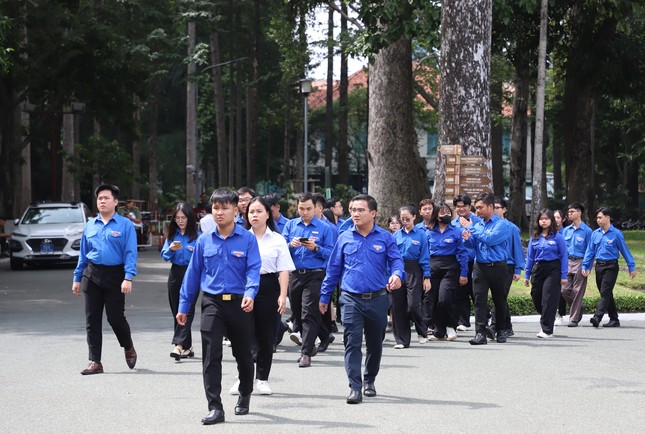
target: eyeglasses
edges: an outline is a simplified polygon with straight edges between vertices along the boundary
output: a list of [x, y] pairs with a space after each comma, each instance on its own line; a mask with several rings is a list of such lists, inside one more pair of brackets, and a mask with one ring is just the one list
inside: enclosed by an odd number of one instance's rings
[[456, 205], [455, 208], [462, 209], [471, 207], [468, 205]]
[[503, 209], [504, 207], [499, 205], [495, 205], [494, 208], [497, 210]]
[[354, 213], [363, 213], [367, 211], [367, 209], [363, 208], [352, 208], [348, 210], [350, 211], [349, 212], [353, 214]]
[[414, 220], [410, 217], [402, 217], [399, 219], [403, 222], [409, 222]]
[[179, 222], [180, 221], [186, 221], [187, 219], [187, 217], [183, 216], [185, 217], [175, 217], [175, 221]]
[[570, 214], [581, 212], [579, 210], [571, 209], [570, 211], [569, 209], [567, 213]]

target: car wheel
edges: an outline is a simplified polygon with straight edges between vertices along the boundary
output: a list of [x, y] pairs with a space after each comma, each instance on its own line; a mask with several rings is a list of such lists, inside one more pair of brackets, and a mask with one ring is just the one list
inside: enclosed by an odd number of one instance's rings
[[18, 259], [11, 258], [10, 261], [10, 266], [11, 270], [15, 271], [22, 270], [23, 268], [23, 261]]

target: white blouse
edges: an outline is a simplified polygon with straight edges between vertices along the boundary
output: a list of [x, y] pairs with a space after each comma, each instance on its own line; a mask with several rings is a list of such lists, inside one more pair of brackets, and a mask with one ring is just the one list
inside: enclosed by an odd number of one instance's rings
[[[262, 263], [260, 274], [276, 273], [282, 271], [292, 271], [296, 269], [290, 253], [285, 239], [282, 235], [267, 228], [263, 237], [257, 240]], [[248, 231], [252, 231], [252, 228]]]

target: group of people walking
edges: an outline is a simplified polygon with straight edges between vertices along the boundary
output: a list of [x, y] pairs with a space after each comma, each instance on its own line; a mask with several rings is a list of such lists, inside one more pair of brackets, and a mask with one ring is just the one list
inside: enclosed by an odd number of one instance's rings
[[[291, 340], [301, 346], [298, 367], [311, 367], [312, 359], [334, 341], [334, 325], [329, 307], [335, 296], [344, 330], [345, 367], [350, 389], [348, 405], [376, 395], [375, 379], [378, 374], [389, 311], [397, 350], [411, 346], [411, 323], [420, 342], [457, 339], [457, 332], [470, 330], [471, 299], [475, 314], [475, 334], [471, 345], [484, 345], [491, 339], [503, 344], [513, 333], [507, 300], [512, 281], [519, 281], [522, 269], [537, 311], [541, 314], [539, 338], [552, 338], [555, 317], [561, 295], [571, 307], [569, 327], [576, 327], [581, 318], [586, 279], [594, 263], [601, 301], [590, 323], [597, 328], [606, 312], [611, 320], [603, 326], [620, 326], [612, 293], [618, 270], [618, 254], [623, 254], [633, 279], [636, 266], [620, 232], [611, 225], [611, 210], [601, 207], [595, 215], [600, 229], [593, 231], [580, 220], [585, 208], [576, 202], [567, 207], [570, 225], [559, 230], [553, 210], [541, 210], [524, 255], [518, 228], [504, 218], [506, 201], [484, 192], [472, 200], [467, 194], [454, 197], [453, 207], [424, 198], [419, 204], [420, 223], [415, 205], [405, 205], [389, 220], [388, 231], [376, 225], [377, 201], [369, 195], [357, 195], [349, 204], [350, 219], [342, 221], [343, 208], [341, 202], [308, 192], [300, 195], [297, 202], [298, 217], [289, 221], [281, 215], [278, 196], [259, 196], [247, 186], [238, 190], [216, 189], [209, 198], [211, 211], [198, 222], [194, 210], [184, 202], [176, 205], [166, 232], [161, 258], [172, 263], [168, 279], [168, 298], [174, 322], [171, 357], [178, 361], [195, 355], [190, 328], [201, 292], [201, 335], [204, 385], [209, 411], [202, 424], [224, 423], [225, 415], [221, 400], [223, 340], [229, 340], [238, 368], [238, 379], [230, 391], [239, 396], [235, 409], [237, 416], [249, 413], [251, 391], [271, 395], [269, 380], [274, 349], [286, 328], [282, 320], [288, 295], [291, 307]], [[124, 312], [124, 298], [131, 290], [137, 259], [136, 237], [131, 223], [115, 213], [119, 192], [115, 185], [101, 185], [95, 190], [99, 215], [86, 224], [72, 290], [77, 296], [84, 291], [90, 364], [81, 374], [101, 374], [101, 320], [104, 307], [131, 369], [136, 365], [136, 354]], [[494, 304], [493, 313], [487, 308], [489, 290]], [[363, 336], [366, 344], [365, 364], [362, 369]]]

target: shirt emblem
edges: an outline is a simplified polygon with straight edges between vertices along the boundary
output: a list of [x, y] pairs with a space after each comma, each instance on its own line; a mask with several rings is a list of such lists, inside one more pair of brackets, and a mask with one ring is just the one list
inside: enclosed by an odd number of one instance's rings
[[120, 236], [121, 232], [117, 231], [112, 231], [110, 232], [113, 237], [117, 237]]
[[444, 242], [449, 244], [454, 242], [455, 241], [451, 238], [447, 238], [443, 240], [445, 241]]
[[192, 252], [194, 250], [194, 246], [188, 246], [188, 250]]
[[557, 243], [553, 240], [549, 240], [548, 243], [550, 245], [554, 245]]
[[238, 257], [238, 258], [243, 256], [244, 254], [244, 252], [240, 251], [234, 251], [230, 252], [235, 256]]
[[373, 245], [374, 250], [378, 252], [379, 251], [384, 247], [380, 245]]
[[418, 245], [420, 244], [419, 241], [415, 240], [412, 240], [412, 244], [414, 245]]
[[612, 244], [613, 242], [613, 240], [611, 239], [607, 239], [607, 244]]
[[576, 240], [580, 242], [584, 240], [583, 239], [582, 237], [577, 237]]

